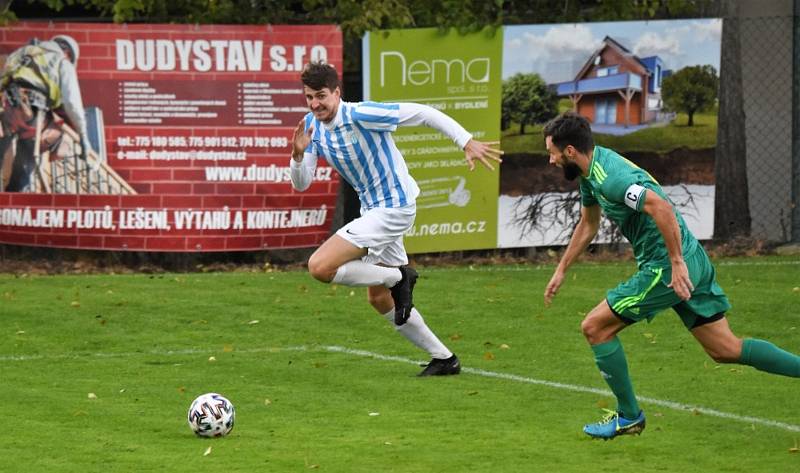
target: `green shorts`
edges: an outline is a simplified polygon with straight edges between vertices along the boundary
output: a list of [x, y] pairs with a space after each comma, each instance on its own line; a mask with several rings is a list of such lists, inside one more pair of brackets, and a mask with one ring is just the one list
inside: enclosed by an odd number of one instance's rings
[[657, 313], [668, 308], [673, 308], [681, 318], [685, 326], [690, 329], [703, 323], [701, 319], [706, 319], [727, 311], [731, 307], [726, 295], [715, 279], [715, 270], [703, 248], [699, 246], [691, 255], [685, 256], [690, 278], [694, 286], [691, 298], [687, 301], [682, 301], [668, 285], [671, 281], [671, 268], [661, 268], [651, 267], [641, 269], [629, 279], [607, 292], [607, 301], [613, 312], [623, 320], [631, 324], [646, 319], [650, 321]]

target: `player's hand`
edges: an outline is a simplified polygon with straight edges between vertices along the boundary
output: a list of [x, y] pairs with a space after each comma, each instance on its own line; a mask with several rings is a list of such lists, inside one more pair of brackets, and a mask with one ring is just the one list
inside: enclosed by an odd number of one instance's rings
[[475, 166], [474, 160], [479, 160], [487, 169], [494, 170], [493, 161], [498, 163], [502, 162], [501, 156], [505, 153], [503, 151], [491, 146], [499, 146], [500, 141], [488, 142], [483, 142], [472, 139], [470, 139], [464, 148], [465, 158], [469, 166], [470, 171], [474, 170]]
[[564, 278], [564, 273], [557, 270], [553, 275], [548, 283], [544, 292], [544, 298], [545, 306], [549, 307], [552, 301], [553, 297], [557, 294], [559, 289], [563, 282]]
[[307, 129], [309, 130], [304, 131], [305, 121], [302, 119], [294, 130], [293, 137], [293, 142], [292, 159], [298, 162], [302, 161], [305, 149], [306, 149], [311, 141], [311, 137], [314, 130], [312, 125]]
[[685, 301], [691, 299], [691, 294], [694, 289], [694, 287], [689, 276], [688, 269], [684, 261], [682, 259], [679, 261], [672, 261], [672, 278], [668, 287], [672, 288], [681, 299]]

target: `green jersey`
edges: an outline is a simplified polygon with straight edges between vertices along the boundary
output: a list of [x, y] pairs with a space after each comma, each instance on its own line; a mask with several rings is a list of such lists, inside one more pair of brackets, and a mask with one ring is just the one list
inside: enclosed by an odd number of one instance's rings
[[[587, 177], [580, 176], [580, 189], [582, 205], [587, 207], [599, 204], [606, 216], [618, 226], [621, 232], [632, 245], [634, 254], [639, 268], [652, 267], [670, 268], [670, 262], [668, 252], [662, 236], [653, 219], [642, 211], [647, 194], [652, 192], [669, 201], [659, 183], [648, 173], [612, 150], [595, 145]], [[681, 215], [674, 210], [681, 234], [683, 256], [689, 256], [696, 250], [699, 244], [687, 227]]]

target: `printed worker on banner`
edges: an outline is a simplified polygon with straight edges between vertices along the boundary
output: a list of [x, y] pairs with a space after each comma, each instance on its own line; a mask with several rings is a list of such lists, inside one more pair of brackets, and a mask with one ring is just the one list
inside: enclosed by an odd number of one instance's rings
[[80, 45], [71, 37], [66, 35], [58, 35], [47, 41], [33, 40], [10, 54], [7, 58], [0, 77], [0, 97], [2, 101], [0, 139], [0, 191], [21, 192], [48, 190], [48, 185], [36, 186], [36, 179], [43, 184], [49, 171], [42, 161], [42, 153], [49, 151], [50, 159], [58, 159], [72, 153], [73, 139], [62, 129], [65, 122], [78, 134], [80, 142], [79, 156], [85, 161], [91, 152], [83, 104], [76, 71]]

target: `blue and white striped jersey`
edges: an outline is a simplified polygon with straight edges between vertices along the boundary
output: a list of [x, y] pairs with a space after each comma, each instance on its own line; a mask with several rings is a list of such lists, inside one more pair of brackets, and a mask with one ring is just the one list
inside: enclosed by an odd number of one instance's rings
[[319, 122], [310, 112], [305, 116], [305, 130], [313, 127], [312, 141], [305, 151], [302, 164], [291, 160], [293, 186], [300, 191], [309, 186], [320, 155], [358, 192], [362, 209], [367, 210], [378, 207], [391, 208], [403, 207], [415, 203], [419, 188], [409, 173], [407, 166], [392, 137], [392, 133], [400, 126], [426, 125], [435, 128], [451, 138], [462, 149], [472, 136], [450, 117], [428, 106], [410, 103], [385, 103], [371, 102], [351, 103], [340, 101], [335, 118], [328, 123]]

